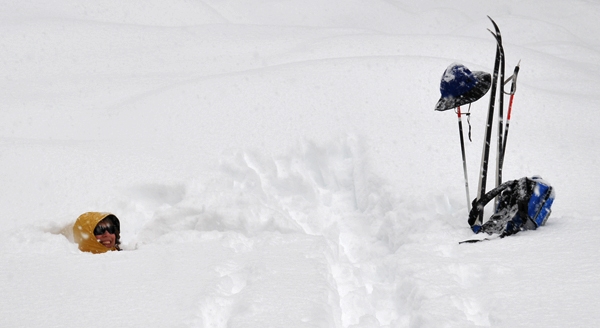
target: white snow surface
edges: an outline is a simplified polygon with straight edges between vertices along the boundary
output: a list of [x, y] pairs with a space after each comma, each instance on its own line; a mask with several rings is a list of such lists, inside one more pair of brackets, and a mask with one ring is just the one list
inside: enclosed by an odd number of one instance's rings
[[[580, 0], [519, 1], [283, 0], [179, 0], [85, 1], [63, 0], [28, 1], [4, 0], [0, 12], [0, 232], [0, 327], [594, 327], [600, 322], [600, 252], [598, 198], [600, 63], [600, 3]], [[492, 72], [496, 47], [487, 14], [499, 24], [504, 42], [507, 76], [520, 59], [521, 64], [504, 167], [504, 180], [539, 174], [556, 188], [556, 198], [549, 222], [538, 230], [476, 244], [457, 244], [474, 236], [469, 227], [456, 114], [434, 111], [441, 76], [449, 63], [460, 62], [472, 70]], [[109, 211], [121, 218], [123, 251], [96, 255], [80, 252], [68, 233], [77, 216], [88, 211]], [[471, 196], [476, 194], [489, 94], [471, 106], [472, 141], [466, 143]], [[493, 140], [488, 188], [493, 187], [496, 150]]]

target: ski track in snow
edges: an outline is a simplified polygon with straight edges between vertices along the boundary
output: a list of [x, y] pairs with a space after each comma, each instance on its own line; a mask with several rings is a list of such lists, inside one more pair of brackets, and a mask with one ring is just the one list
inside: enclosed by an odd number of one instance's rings
[[[600, 319], [594, 306], [599, 302], [597, 239], [594, 234], [600, 223], [593, 194], [600, 179], [594, 172], [599, 157], [593, 150], [599, 116], [593, 111], [598, 93], [599, 28], [590, 23], [599, 11], [598, 5], [577, 1], [540, 3], [532, 1], [482, 5], [464, 0], [448, 8], [432, 1], [415, 4], [388, 1], [339, 3], [254, 1], [173, 2], [168, 7], [158, 1], [108, 2], [89, 4], [55, 1], [39, 4], [6, 1], [0, 63], [6, 73], [0, 84], [3, 105], [0, 111], [1, 221], [6, 235], [0, 242], [0, 326], [97, 326], [101, 316], [105, 325], [167, 327], [437, 327], [592, 326]], [[522, 60], [504, 171], [506, 180], [539, 173], [558, 190], [553, 214], [545, 227], [505, 239], [458, 246], [458, 241], [473, 238], [467, 224], [454, 113], [434, 113], [440, 75], [450, 62], [461, 62], [473, 70], [490, 71], [496, 43], [486, 32], [488, 13], [501, 25], [507, 59], [507, 74]], [[72, 242], [70, 227], [77, 215], [89, 210], [112, 211], [122, 219], [123, 252], [100, 255], [82, 254]], [[471, 192], [475, 190], [488, 95], [471, 109], [473, 142], [466, 144]]]

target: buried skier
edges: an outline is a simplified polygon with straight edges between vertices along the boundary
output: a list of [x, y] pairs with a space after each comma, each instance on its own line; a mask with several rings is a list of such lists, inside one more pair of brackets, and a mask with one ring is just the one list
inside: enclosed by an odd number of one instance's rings
[[80, 251], [95, 253], [104, 253], [108, 251], [120, 251], [120, 223], [118, 218], [114, 215], [110, 213], [94, 212], [88, 212], [79, 216], [73, 227], [73, 233], [74, 241], [78, 243]]

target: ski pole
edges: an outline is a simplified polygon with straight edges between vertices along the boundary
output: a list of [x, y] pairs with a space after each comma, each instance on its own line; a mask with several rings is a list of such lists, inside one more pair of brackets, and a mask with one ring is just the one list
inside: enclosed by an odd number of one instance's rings
[[462, 124], [461, 111], [460, 106], [458, 106], [457, 109], [457, 113], [459, 129], [460, 140], [463, 166], [465, 185], [467, 204], [467, 209], [469, 213], [471, 211], [471, 207], [469, 191], [468, 178], [466, 158], [464, 141]]
[[516, 92], [517, 77], [519, 72], [520, 66], [520, 61], [514, 69], [514, 73], [506, 82], [507, 84], [512, 78], [511, 90], [508, 94], [510, 95], [509, 104], [507, 115], [507, 119], [506, 124], [502, 149], [503, 149], [501, 156], [501, 166], [503, 163], [504, 159], [507, 140], [509, 128], [511, 117], [512, 108], [514, 96]]

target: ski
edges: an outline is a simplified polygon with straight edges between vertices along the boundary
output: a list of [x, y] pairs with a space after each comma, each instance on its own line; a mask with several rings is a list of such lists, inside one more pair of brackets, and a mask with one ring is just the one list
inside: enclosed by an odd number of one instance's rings
[[501, 158], [504, 151], [503, 146], [504, 146], [503, 139], [504, 117], [504, 91], [505, 59], [505, 55], [503, 47], [501, 33], [496, 23], [490, 18], [494, 26], [495, 31], [494, 35], [497, 41], [497, 45], [500, 53], [500, 67], [498, 81], [499, 94], [498, 103], [498, 132], [497, 145], [496, 168], [496, 182], [495, 187], [498, 187], [502, 182], [502, 163]]
[[[487, 121], [485, 131], [485, 137], [482, 152], [482, 158], [480, 170], [478, 193], [478, 199], [484, 195], [486, 191], [486, 186], [488, 166], [492, 128], [498, 79], [499, 70], [503, 55], [503, 50], [501, 41], [498, 37], [498, 35], [490, 31], [497, 41], [496, 54], [491, 88], [490, 101], [488, 111]], [[474, 232], [478, 232], [483, 221], [484, 210], [482, 208], [475, 222], [469, 222]], [[499, 30], [493, 20], [488, 15], [488, 18], [492, 21], [499, 34]]]

